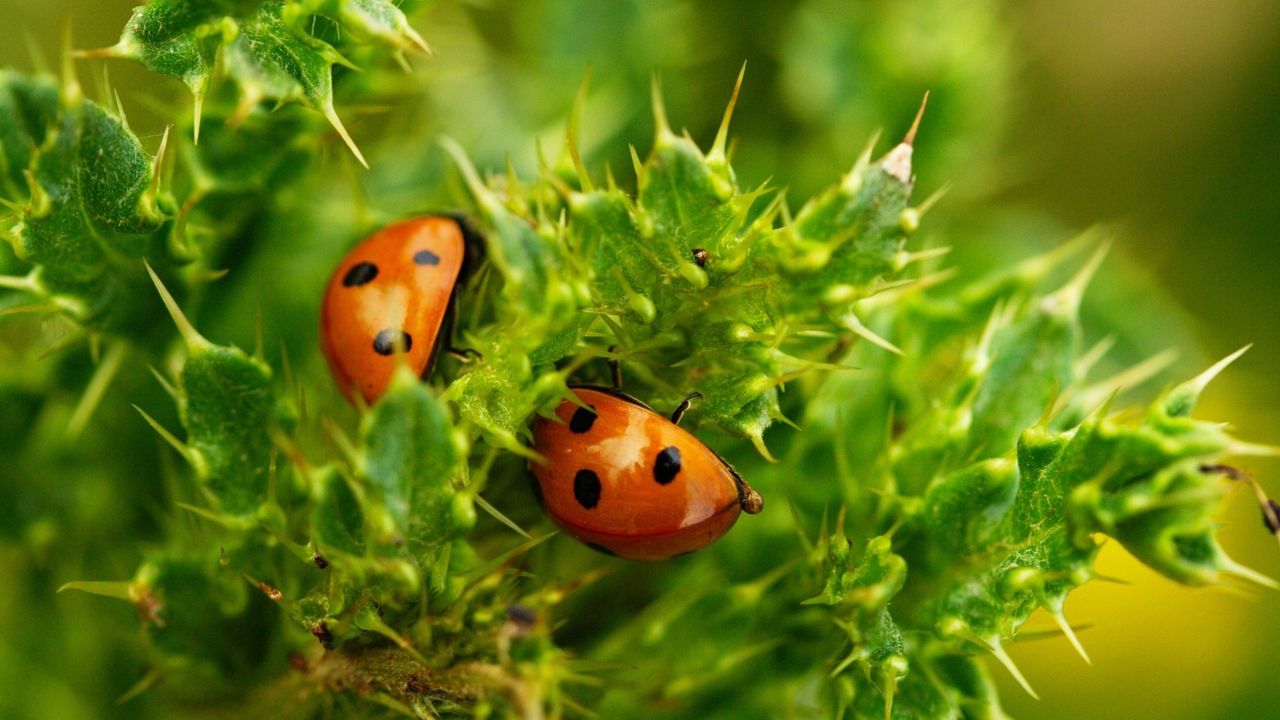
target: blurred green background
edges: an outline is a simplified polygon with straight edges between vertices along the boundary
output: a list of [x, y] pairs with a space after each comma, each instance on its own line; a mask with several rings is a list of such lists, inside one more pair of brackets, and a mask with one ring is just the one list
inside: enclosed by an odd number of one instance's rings
[[[533, 168], [535, 139], [555, 153], [573, 95], [588, 65], [594, 74], [583, 138], [588, 164], [628, 175], [627, 142], [645, 149], [650, 131], [648, 88], [653, 73], [660, 75], [671, 119], [704, 143], [713, 135], [739, 65], [747, 60], [747, 77], [733, 125], [738, 176], [748, 186], [770, 177], [797, 204], [845, 170], [873, 132], [902, 133], [926, 89], [933, 93], [917, 147], [920, 198], [949, 183], [950, 191], [925, 221], [921, 240], [955, 247], [954, 262], [974, 268], [1048, 247], [1097, 221], [1114, 226], [1117, 244], [1096, 291], [1122, 310], [1135, 352], [1181, 336], [1179, 369], [1187, 372], [1250, 341], [1257, 344], [1207, 397], [1201, 416], [1232, 419], [1242, 437], [1280, 444], [1280, 282], [1280, 4], [1269, 0], [1086, 0], [1016, 3], [929, 0], [764, 2], [741, 0], [688, 3], [665, 0], [474, 0], [430, 3], [412, 16], [437, 55], [415, 61], [413, 100], [397, 108], [342, 108], [354, 135], [370, 152], [375, 171], [362, 180], [366, 197], [382, 213], [423, 206], [422, 178], [440, 177], [443, 163], [434, 138], [448, 133], [469, 149], [480, 165]], [[1271, 658], [1280, 636], [1280, 594], [1249, 597], [1176, 587], [1110, 546], [1103, 551], [1100, 570], [1132, 584], [1092, 584], [1070, 596], [1070, 617], [1093, 626], [1081, 636], [1095, 663], [1086, 667], [1060, 639], [1015, 645], [1011, 652], [1044, 699], [1036, 703], [999, 671], [1006, 708], [1017, 717], [1172, 718], [1280, 717]], [[131, 617], [100, 599], [51, 592], [66, 580], [128, 575], [128, 549], [118, 567], [97, 564], [104, 553], [87, 541], [70, 561], [39, 507], [4, 507], [0, 520], [0, 716], [42, 708], [51, 716], [131, 716], [129, 706], [112, 704], [138, 676]], [[0, 65], [32, 68], [25, 36], [50, 57], [69, 18], [78, 48], [111, 45], [128, 17], [131, 0], [0, 0]], [[164, 127], [156, 103], [189, 103], [182, 86], [124, 62], [109, 66], [135, 129], [146, 143]], [[1272, 576], [1280, 576], [1280, 552], [1261, 532], [1253, 500], [1238, 491], [1224, 516], [1224, 545], [1236, 558]], [[91, 490], [61, 487], [52, 472], [49, 489], [146, 537], [158, 513]], [[420, 147], [377, 148], [377, 132], [385, 124], [419, 124]], [[1274, 494], [1280, 494], [1280, 463], [1257, 461], [1248, 466]], [[68, 450], [68, 461], [89, 466], [107, 447]], [[306, 327], [287, 339], [303, 355], [314, 337]], [[81, 63], [83, 79], [101, 74], [101, 63]], [[1157, 316], [1150, 310], [1163, 294], [1174, 300]]]

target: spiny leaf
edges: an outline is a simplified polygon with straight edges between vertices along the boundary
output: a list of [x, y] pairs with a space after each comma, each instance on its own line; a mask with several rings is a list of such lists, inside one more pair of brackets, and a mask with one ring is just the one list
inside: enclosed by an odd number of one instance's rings
[[365, 449], [361, 476], [367, 481], [365, 513], [377, 513], [386, 518], [387, 527], [382, 531], [401, 535], [415, 553], [422, 552], [452, 537], [453, 476], [457, 459], [448, 412], [430, 389], [418, 381], [411, 371], [402, 367], [395, 375], [387, 392], [369, 412], [364, 421], [361, 432]]
[[195, 97], [194, 140], [199, 141], [202, 106], [212, 80], [219, 52], [225, 53], [223, 65], [228, 76], [239, 86], [246, 108], [265, 100], [300, 103], [323, 114], [360, 162], [368, 165], [333, 108], [332, 65], [348, 63], [333, 46], [311, 33], [313, 15], [324, 15], [360, 37], [398, 49], [427, 49], [425, 42], [412, 28], [401, 10], [386, 0], [155, 0], [135, 9], [117, 45], [83, 55], [129, 58], [140, 62], [150, 70], [182, 79]]
[[[811, 203], [796, 221], [776, 225], [783, 204], [776, 199], [758, 206], [768, 194], [764, 187], [742, 191], [725, 152], [729, 113], [707, 155], [690, 138], [671, 134], [655, 87], [656, 135], [647, 160], [637, 163], [637, 192], [633, 198], [613, 184], [600, 189], [583, 180], [573, 189], [556, 168], [545, 169], [539, 185], [524, 185], [508, 177], [500, 189], [487, 187], [455, 146], [450, 148], [493, 231], [494, 261], [508, 284], [543, 297], [533, 306], [558, 339], [551, 345], [562, 357], [593, 331], [609, 338], [596, 347], [598, 355], [615, 345], [624, 359], [625, 373], [649, 389], [646, 396], [659, 406], [673, 405], [694, 389], [706, 396], [695, 417], [748, 438], [767, 456], [763, 433], [781, 415], [777, 388], [820, 365], [818, 358], [791, 355], [778, 347], [792, 338], [790, 327], [803, 326], [813, 332], [877, 337], [852, 316], [852, 303], [875, 292], [877, 280], [897, 272], [905, 234], [900, 221], [912, 185], [898, 176], [910, 165], [900, 148], [879, 162], [861, 159], [851, 176]], [[586, 273], [593, 315], [573, 320], [558, 313], [573, 275]], [[564, 228], [549, 225], [541, 187], [558, 188]], [[540, 244], [551, 276], [532, 265], [527, 271], [515, 264], [523, 249]], [[543, 362], [560, 358], [541, 350], [535, 356]], [[511, 342], [493, 345], [509, 353]], [[466, 404], [467, 387], [457, 392]]]
[[305, 13], [318, 13], [336, 19], [344, 26], [362, 37], [375, 39], [389, 46], [403, 50], [415, 50], [427, 53], [431, 52], [426, 42], [411, 26], [398, 5], [390, 0], [305, 0], [299, 4], [300, 16], [305, 17]]
[[0, 71], [0, 179], [0, 188], [8, 201], [20, 204], [23, 210], [8, 235], [17, 257], [37, 268], [33, 289], [84, 324], [137, 333], [142, 330], [136, 316], [145, 317], [154, 297], [139, 285], [142, 273], [135, 259], [147, 256], [166, 266], [177, 260], [170, 251], [168, 237], [175, 204], [154, 182], [152, 160], [121, 120], [76, 92], [59, 93], [59, 86], [47, 78], [30, 79], [9, 71]]
[[261, 361], [232, 346], [220, 346], [206, 340], [192, 327], [156, 274], [148, 267], [155, 285], [186, 340], [187, 356], [176, 382], [178, 409], [187, 435], [185, 447], [201, 482], [218, 504], [218, 510], [235, 519], [255, 514], [268, 499], [268, 468], [272, 445], [269, 434], [278, 421], [271, 369]]

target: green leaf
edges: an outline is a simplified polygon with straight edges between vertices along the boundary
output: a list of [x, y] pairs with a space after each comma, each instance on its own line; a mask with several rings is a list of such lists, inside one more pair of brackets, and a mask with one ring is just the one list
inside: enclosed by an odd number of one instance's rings
[[221, 43], [219, 21], [224, 16], [238, 16], [250, 12], [262, 4], [262, 0], [211, 0], [200, 2], [185, 0], [152, 0], [134, 10], [117, 45], [109, 50], [112, 55], [136, 59], [151, 71], [180, 78], [199, 99], [204, 96], [212, 73], [217, 50]]
[[311, 531], [314, 540], [328, 556], [335, 551], [356, 556], [363, 555], [365, 550], [364, 529], [364, 513], [359, 499], [343, 476], [331, 467], [319, 471], [314, 483], [316, 489], [311, 520]]
[[410, 25], [405, 15], [397, 5], [389, 0], [305, 0], [299, 4], [302, 13], [318, 13], [334, 19], [362, 38], [374, 39], [388, 46], [403, 50], [431, 51], [424, 40]]
[[247, 355], [237, 347], [215, 345], [200, 335], [183, 313], [155, 272], [148, 265], [147, 269], [180, 334], [187, 352], [175, 389], [180, 418], [187, 434], [185, 445], [178, 448], [195, 468], [197, 478], [215, 504], [214, 510], [241, 524], [252, 521], [258, 514], [271, 512], [275, 499], [269, 496], [269, 466], [273, 445], [270, 434], [278, 428], [277, 402], [271, 370], [261, 359]]
[[215, 71], [218, 52], [224, 52], [224, 71], [239, 88], [243, 98], [236, 114], [243, 116], [261, 101], [296, 102], [323, 114], [360, 162], [368, 166], [334, 109], [332, 66], [337, 63], [349, 64], [333, 46], [313, 34], [315, 13], [324, 15], [355, 35], [401, 50], [411, 47], [426, 50], [426, 46], [399, 9], [385, 0], [155, 0], [136, 9], [116, 46], [83, 54], [134, 59], [153, 71], [182, 79], [195, 97], [194, 137], [198, 142], [203, 103]]
[[452, 509], [454, 492], [452, 484], [457, 458], [448, 412], [432, 391], [404, 367], [394, 377], [387, 391], [363, 420], [361, 434], [365, 449], [361, 476], [365, 481], [366, 511], [385, 518], [385, 523], [380, 529], [384, 543], [397, 535], [408, 542], [411, 552], [420, 553], [452, 538], [454, 533]]
[[907, 233], [903, 218], [914, 182], [911, 172], [912, 147], [902, 142], [878, 162], [868, 164], [870, 148], [841, 182], [829, 188], [804, 206], [791, 226], [779, 232], [778, 239], [786, 254], [780, 269], [794, 277], [796, 283], [789, 295], [790, 301], [800, 308], [815, 303], [827, 305], [838, 311], [848, 308], [853, 301], [871, 294], [877, 281], [900, 270], [899, 261]]
[[1021, 432], [1045, 412], [1060, 391], [1072, 384], [1073, 362], [1079, 351], [1079, 328], [1075, 317], [1038, 306], [1020, 321], [996, 331], [989, 350], [990, 363], [972, 401], [972, 424], [968, 433], [970, 451], [981, 457], [1001, 456], [1012, 448]]
[[272, 447], [269, 432], [274, 425], [274, 392], [271, 385], [271, 371], [265, 364], [234, 347], [205, 344], [189, 348], [189, 354], [179, 376], [181, 418], [187, 433], [187, 443], [196, 457], [201, 481], [217, 499], [222, 510], [234, 516], [250, 515], [257, 512], [267, 500], [268, 466]]
[[739, 195], [736, 183], [728, 166], [713, 168], [692, 140], [660, 129], [651, 154], [639, 179], [639, 193], [637, 199], [647, 226], [646, 233], [659, 250], [657, 258], [673, 272], [677, 262], [691, 260], [693, 248], [704, 248], [714, 257], [723, 257], [736, 243], [740, 222], [737, 217], [747, 209], [741, 206], [750, 200]]
[[[815, 344], [796, 336], [799, 328], [814, 334], [871, 336], [854, 315], [853, 303], [882, 289], [880, 283], [905, 265], [902, 248], [908, 229], [902, 218], [911, 189], [909, 144], [902, 144], [874, 164], [865, 156], [846, 179], [806, 207], [795, 221], [776, 228], [782, 205], [777, 197], [765, 204], [766, 188], [741, 191], [725, 152], [731, 104], [711, 149], [705, 153], [689, 138], [672, 134], [655, 92], [656, 138], [646, 161], [636, 159], [637, 191], [633, 198], [611, 182], [598, 189], [575, 156], [576, 119], [571, 124], [566, 154], [577, 168], [576, 188], [563, 164], [543, 170], [542, 183], [527, 186], [510, 174], [484, 184], [456, 146], [449, 146], [491, 231], [490, 254], [505, 282], [503, 299], [511, 305], [492, 326], [466, 329], [475, 338], [508, 326], [536, 334], [539, 320], [556, 339], [544, 346], [568, 355], [580, 338], [592, 338], [596, 356], [615, 350], [623, 359], [624, 375], [646, 389], [645, 395], [656, 407], [672, 407], [694, 390], [705, 397], [691, 413], [691, 422], [710, 422], [736, 435], [749, 437], [764, 452], [763, 432], [782, 415], [777, 385], [820, 364], [791, 354], [783, 345]], [[576, 290], [574, 274], [588, 278], [591, 320], [561, 313]], [[559, 190], [559, 206], [546, 198], [545, 187]], [[465, 408], [472, 380], [457, 392]], [[538, 363], [558, 359], [553, 352], [539, 352]], [[566, 219], [561, 225], [549, 222], [558, 212]], [[491, 345], [510, 353], [510, 341]], [[512, 378], [505, 393], [522, 383]]]
[[137, 260], [146, 256], [163, 267], [180, 261], [169, 244], [176, 203], [160, 188], [155, 169], [158, 160], [146, 154], [124, 120], [83, 97], [73, 77], [60, 86], [49, 78], [30, 78], [0, 70], [0, 143], [4, 197], [22, 209], [7, 235], [18, 258], [34, 269], [27, 289], [83, 324], [140, 336], [150, 327], [144, 320], [158, 309]]
[[16, 202], [26, 198], [29, 188], [25, 173], [31, 167], [38, 148], [43, 144], [46, 136], [55, 123], [59, 110], [58, 88], [54, 82], [46, 78], [36, 79], [8, 70], [0, 70], [0, 161], [1, 197]]

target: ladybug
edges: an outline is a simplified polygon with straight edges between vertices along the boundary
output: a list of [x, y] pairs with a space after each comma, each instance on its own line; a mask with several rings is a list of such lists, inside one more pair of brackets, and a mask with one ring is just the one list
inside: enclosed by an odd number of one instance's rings
[[554, 521], [570, 535], [600, 552], [636, 560], [659, 560], [696, 551], [715, 541], [733, 525], [742, 511], [753, 515], [762, 509], [763, 501], [722, 458], [678, 424], [692, 399], [702, 397], [695, 392], [683, 401], [669, 420], [641, 402], [616, 390], [580, 386], [571, 388], [581, 405], [565, 399], [555, 410], [556, 419], [539, 418], [533, 426], [534, 450], [546, 459], [545, 463], [530, 462], [536, 495]]
[[470, 257], [478, 246], [478, 238], [460, 217], [430, 214], [386, 226], [358, 244], [338, 265], [326, 288], [321, 313], [321, 343], [333, 377], [345, 397], [354, 404], [357, 392], [366, 404], [374, 403], [386, 388], [397, 365], [404, 362], [421, 377], [429, 374], [439, 342], [448, 338], [453, 302]]

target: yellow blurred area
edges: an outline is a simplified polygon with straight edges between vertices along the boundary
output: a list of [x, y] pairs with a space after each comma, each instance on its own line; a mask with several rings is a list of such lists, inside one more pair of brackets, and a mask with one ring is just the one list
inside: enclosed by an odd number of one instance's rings
[[[1096, 569], [1100, 574], [1129, 583], [1094, 582], [1071, 594], [1065, 610], [1072, 627], [1088, 626], [1078, 634], [1093, 663], [1087, 666], [1061, 635], [1013, 645], [1009, 652], [1042, 699], [1036, 702], [993, 663], [1008, 711], [1018, 718], [1280, 718], [1275, 705], [1274, 667], [1270, 659], [1275, 638], [1280, 637], [1280, 592], [1241, 585], [1188, 589], [1151, 571], [1111, 541], [1101, 549]], [[1233, 559], [1274, 579], [1280, 577], [1280, 551], [1274, 541], [1266, 541], [1258, 506], [1248, 487], [1241, 484], [1231, 488], [1220, 538]], [[1203, 417], [1228, 417], [1250, 404], [1252, 395], [1238, 380], [1222, 382], [1207, 394], [1197, 414]], [[1259, 475], [1275, 494], [1275, 460], [1240, 465]], [[1040, 612], [1025, 626], [1028, 631], [1056, 629], [1052, 619]]]
[[[1280, 632], [1280, 599], [1274, 591], [1236, 591], [1220, 588], [1189, 589], [1155, 574], [1111, 541], [1100, 551], [1097, 572], [1129, 583], [1094, 582], [1071, 594], [1065, 612], [1093, 663], [1088, 666], [1061, 635], [1014, 643], [1008, 651], [1042, 699], [1031, 699], [1005, 671], [992, 662], [1007, 710], [1017, 718], [1180, 718], [1275, 717], [1274, 695], [1266, 682], [1265, 641]], [[1241, 562], [1276, 576], [1280, 569], [1274, 544], [1257, 543], [1260, 522], [1256, 504], [1245, 488], [1238, 488], [1223, 521], [1232, 525], [1223, 533], [1229, 549]], [[1055, 631], [1054, 621], [1041, 611], [1028, 622], [1024, 631]]]

